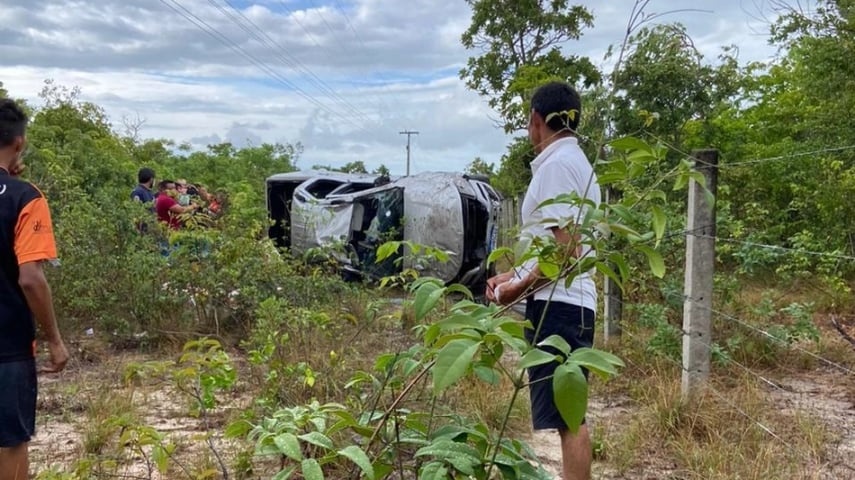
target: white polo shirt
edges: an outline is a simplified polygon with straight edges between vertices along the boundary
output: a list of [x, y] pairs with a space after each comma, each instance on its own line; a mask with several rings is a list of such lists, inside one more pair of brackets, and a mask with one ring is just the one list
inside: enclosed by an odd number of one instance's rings
[[[543, 202], [561, 195], [576, 192], [580, 197], [589, 199], [597, 205], [601, 204], [601, 193], [597, 178], [589, 161], [579, 146], [576, 137], [565, 137], [557, 140], [546, 147], [532, 162], [532, 180], [528, 187], [522, 206], [522, 236], [537, 237], [554, 236], [550, 228], [559, 226], [555, 219], [569, 220], [570, 226], [584, 215], [586, 207], [580, 207], [567, 203], [557, 203], [537, 208]], [[590, 271], [578, 274], [567, 288], [564, 281], [559, 281], [555, 288], [551, 285], [535, 293], [535, 300], [551, 300], [589, 308], [596, 312], [597, 302], [596, 286]], [[533, 259], [515, 270], [517, 278], [522, 278], [536, 263], [537, 259]], [[586, 244], [587, 256], [596, 254]], [[545, 222], [544, 219], [554, 219]]]

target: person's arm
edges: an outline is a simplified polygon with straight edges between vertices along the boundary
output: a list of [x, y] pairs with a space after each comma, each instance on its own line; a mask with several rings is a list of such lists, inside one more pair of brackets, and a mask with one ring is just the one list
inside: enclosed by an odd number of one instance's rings
[[195, 204], [191, 204], [187, 206], [182, 206], [176, 202], [174, 205], [169, 208], [170, 213], [180, 214], [192, 211], [197, 209], [199, 207]]
[[206, 188], [202, 186], [197, 186], [197, 191], [199, 196], [203, 201], [207, 202], [211, 202], [212, 198], [212, 195], [208, 192]]
[[[543, 227], [550, 230], [558, 245], [563, 245], [565, 249], [560, 261], [569, 257], [578, 259], [581, 255], [582, 250], [580, 230], [576, 223], [581, 212], [579, 207], [563, 202], [555, 202], [538, 208], [544, 220]], [[535, 200], [538, 205], [546, 201], [574, 191], [582, 195], [587, 187], [578, 178], [559, 162], [553, 162], [542, 167], [538, 173], [540, 180], [534, 191]], [[512, 303], [529, 291], [552, 281], [544, 276], [536, 263], [520, 278], [514, 279], [497, 286], [494, 290], [494, 294], [497, 299], [497, 303], [506, 304]], [[562, 229], [558, 222], [568, 222]]]
[[44, 261], [56, 259], [57, 255], [50, 213], [46, 200], [40, 194], [25, 206], [19, 214], [14, 237], [14, 248], [19, 267], [19, 275], [18, 282], [24, 294], [28, 306], [47, 341], [50, 354], [50, 360], [47, 366], [40, 368], [41, 372], [57, 372], [63, 369], [68, 361], [69, 355], [58, 328], [50, 289], [42, 267]]
[[[509, 304], [517, 300], [528, 291], [539, 287], [552, 281], [543, 275], [538, 266], [534, 265], [521, 279], [510, 278], [504, 282], [498, 284], [493, 287], [493, 297], [495, 302], [504, 305]], [[567, 230], [556, 227], [551, 227], [550, 229], [558, 244], [565, 246], [565, 251], [568, 256], [578, 259], [581, 255], [581, 251], [580, 234], [571, 235]]]
[[495, 288], [500, 285], [510, 280], [514, 277], [514, 270], [509, 271], [504, 273], [498, 274], [492, 277], [487, 280], [487, 286], [485, 295], [488, 301], [494, 302], [496, 301], [495, 292]]
[[69, 355], [58, 328], [52, 298], [51, 290], [44, 273], [41, 261], [32, 261], [19, 265], [19, 282], [29, 307], [47, 341], [50, 353], [50, 363], [39, 370], [46, 372], [57, 372], [62, 370], [69, 359]]

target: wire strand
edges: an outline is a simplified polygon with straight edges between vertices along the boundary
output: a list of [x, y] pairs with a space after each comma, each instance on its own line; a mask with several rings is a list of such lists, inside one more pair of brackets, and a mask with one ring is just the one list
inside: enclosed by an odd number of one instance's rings
[[855, 149], [855, 145], [851, 145], [847, 146], [833, 147], [816, 150], [776, 156], [743, 161], [740, 162], [726, 163], [719, 166], [725, 168], [735, 167], [784, 160], [827, 153], [846, 151]]
[[766, 331], [734, 316], [703, 305], [697, 305], [701, 308], [709, 311], [714, 314], [738, 324], [745, 328], [752, 330], [778, 343], [806, 354], [811, 357], [850, 375], [855, 375], [854, 371], [840, 364], [825, 358], [815, 353], [794, 344], [790, 344]]
[[851, 256], [833, 253], [831, 252], [820, 252], [786, 247], [773, 245], [764, 244], [736, 239], [731, 238], [717, 237], [706, 235], [694, 235], [700, 238], [704, 238], [717, 240], [729, 243], [741, 244], [761, 248], [783, 251], [808, 255], [829, 257], [844, 260], [855, 261], [855, 256]]

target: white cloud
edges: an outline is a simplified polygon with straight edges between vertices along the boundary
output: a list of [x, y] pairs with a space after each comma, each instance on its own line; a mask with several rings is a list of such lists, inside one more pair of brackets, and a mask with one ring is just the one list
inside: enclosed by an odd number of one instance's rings
[[[239, 14], [220, 1], [221, 10], [205, 0], [152, 0], [142, 1], [6, 0], [0, 12], [0, 46], [5, 55], [0, 77], [11, 94], [35, 102], [44, 79], [53, 78], [59, 85], [81, 86], [83, 98], [100, 104], [117, 124], [123, 116], [146, 118], [142, 135], [202, 145], [227, 139], [239, 144], [250, 142], [301, 142], [305, 148], [301, 166], [317, 164], [339, 165], [360, 159], [373, 168], [383, 162], [397, 173], [405, 171], [405, 138], [397, 133], [404, 128], [419, 130], [412, 151], [414, 171], [460, 169], [477, 156], [496, 163], [510, 138], [495, 128], [492, 112], [481, 98], [466, 89], [456, 75], [469, 55], [458, 42], [470, 21], [467, 3], [460, 0], [348, 0], [306, 2], [261, 0], [228, 2], [243, 8]], [[664, 20], [684, 22], [704, 54], [713, 59], [721, 45], [737, 43], [743, 60], [763, 59], [772, 52], [760, 35], [764, 25], [743, 9], [745, 0], [697, 0], [692, 8], [712, 10], [714, 14], [686, 12], [667, 16]], [[621, 42], [629, 6], [583, 0], [595, 13], [595, 28], [585, 32], [581, 42], [568, 42], [567, 51], [600, 62], [607, 46]], [[684, 1], [661, 0], [650, 3], [660, 12], [683, 7]], [[249, 56], [266, 65], [266, 73], [253, 64]], [[213, 36], [228, 37], [225, 46]]]

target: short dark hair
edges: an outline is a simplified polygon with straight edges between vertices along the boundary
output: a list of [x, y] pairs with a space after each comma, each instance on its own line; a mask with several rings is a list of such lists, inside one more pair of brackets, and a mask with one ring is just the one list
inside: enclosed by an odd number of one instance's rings
[[25, 136], [28, 119], [24, 111], [17, 103], [10, 99], [0, 99], [0, 148], [9, 146], [14, 142], [16, 138]]
[[159, 181], [158, 183], [158, 187], [159, 191], [164, 191], [169, 184], [175, 184], [175, 181], [166, 179]]
[[155, 173], [153, 169], [146, 167], [144, 167], [139, 170], [138, 175], [138, 183], [143, 184], [148, 182], [155, 178]]
[[[556, 132], [567, 130], [576, 131], [581, 115], [581, 98], [578, 92], [567, 83], [555, 81], [543, 85], [536, 90], [532, 97], [531, 108], [545, 119], [547, 127]], [[549, 118], [550, 114], [556, 114]]]

